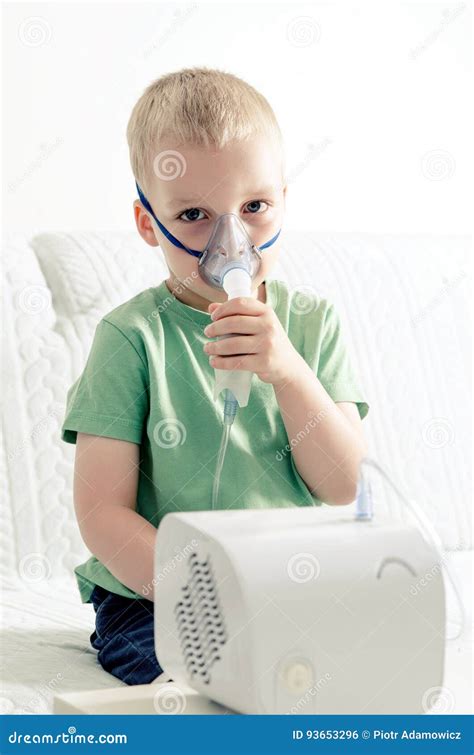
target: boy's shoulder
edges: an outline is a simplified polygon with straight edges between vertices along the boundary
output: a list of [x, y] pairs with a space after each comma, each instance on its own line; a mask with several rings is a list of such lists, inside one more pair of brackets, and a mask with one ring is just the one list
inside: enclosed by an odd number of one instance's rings
[[140, 292], [103, 315], [101, 319], [115, 326], [127, 335], [141, 331], [149, 324], [154, 312], [157, 307], [156, 290], [153, 286]]
[[124, 338], [129, 341], [136, 351], [141, 357], [143, 362], [146, 362], [146, 344], [149, 338], [151, 330], [150, 326], [153, 322], [156, 315], [158, 304], [156, 296], [156, 287], [151, 287], [140, 292], [103, 315], [97, 326], [102, 332], [102, 338], [109, 339], [113, 342], [118, 338]]

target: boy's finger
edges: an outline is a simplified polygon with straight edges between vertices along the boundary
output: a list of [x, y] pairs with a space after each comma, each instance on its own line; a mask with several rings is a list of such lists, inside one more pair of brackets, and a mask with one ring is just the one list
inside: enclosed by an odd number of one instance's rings
[[220, 306], [220, 303], [218, 302], [211, 302], [208, 306], [208, 312], [210, 313], [219, 306]]
[[229, 333], [242, 334], [254, 334], [260, 331], [262, 327], [259, 318], [246, 315], [230, 315], [211, 323], [204, 328], [204, 333], [207, 337], [212, 338]]
[[216, 308], [212, 310], [211, 316], [213, 320], [216, 320], [230, 315], [239, 314], [251, 315], [255, 316], [264, 313], [266, 305], [253, 297], [237, 297], [219, 304]]

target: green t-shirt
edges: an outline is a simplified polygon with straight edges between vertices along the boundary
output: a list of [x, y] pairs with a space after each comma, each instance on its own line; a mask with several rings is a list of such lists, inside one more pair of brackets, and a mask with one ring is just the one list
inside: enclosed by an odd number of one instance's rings
[[[203, 333], [204, 327], [212, 321], [209, 314], [186, 305], [172, 295], [164, 282], [149, 288], [119, 306], [99, 321], [84, 371], [68, 390], [66, 412], [61, 431], [63, 441], [74, 443], [79, 432], [125, 440], [141, 445], [136, 512], [156, 526], [167, 512], [209, 510], [217, 456], [223, 427], [223, 397], [213, 400], [214, 371], [202, 346], [208, 339]], [[220, 483], [218, 508], [239, 509], [321, 505], [321, 501], [310, 494], [293, 461], [291, 448], [272, 385], [261, 381], [253, 374], [248, 406], [238, 410], [231, 432]], [[328, 301], [301, 291], [292, 290], [282, 281], [266, 280], [266, 303], [273, 308], [294, 346], [313, 370], [333, 400], [355, 402], [363, 419], [368, 409], [344, 345], [337, 313]], [[82, 602], [88, 602], [95, 584], [126, 597], [141, 597], [118, 580], [94, 555], [74, 569]]]

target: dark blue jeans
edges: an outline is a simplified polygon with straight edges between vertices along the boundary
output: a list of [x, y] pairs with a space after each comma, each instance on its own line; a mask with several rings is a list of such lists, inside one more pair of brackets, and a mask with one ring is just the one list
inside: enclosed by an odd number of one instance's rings
[[145, 599], [130, 599], [111, 592], [99, 586], [95, 586], [90, 598], [95, 610], [95, 630], [90, 637], [91, 646], [98, 651], [98, 660], [105, 670], [129, 685], [146, 684], [151, 682], [163, 671], [156, 657], [154, 646], [154, 603]]

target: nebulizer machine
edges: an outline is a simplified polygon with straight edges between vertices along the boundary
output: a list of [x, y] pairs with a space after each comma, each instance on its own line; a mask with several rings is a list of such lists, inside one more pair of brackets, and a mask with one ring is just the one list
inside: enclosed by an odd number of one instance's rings
[[[159, 622], [155, 622], [155, 649], [161, 665], [174, 682], [222, 705], [225, 712], [274, 714], [295, 713], [314, 714], [361, 713], [412, 714], [428, 712], [427, 691], [442, 688], [446, 634], [445, 577], [449, 578], [463, 617], [462, 602], [456, 584], [442, 554], [439, 538], [420, 508], [400, 490], [377, 462], [368, 458], [362, 461], [354, 514], [340, 516], [332, 507], [300, 507], [265, 510], [214, 510], [229, 432], [238, 408], [247, 406], [252, 373], [215, 370], [215, 399], [224, 391], [224, 428], [218, 456], [211, 511], [169, 513], [161, 520], [156, 539], [154, 600], [160, 607]], [[230, 212], [219, 216], [204, 251], [188, 249], [160, 223], [139, 188], [140, 199], [170, 241], [199, 258], [198, 270], [205, 281], [230, 297], [251, 295], [251, 285], [260, 267], [261, 251], [274, 243], [279, 234], [257, 249], [238, 217]], [[375, 516], [369, 470], [376, 469], [412, 516], [411, 525]]]

